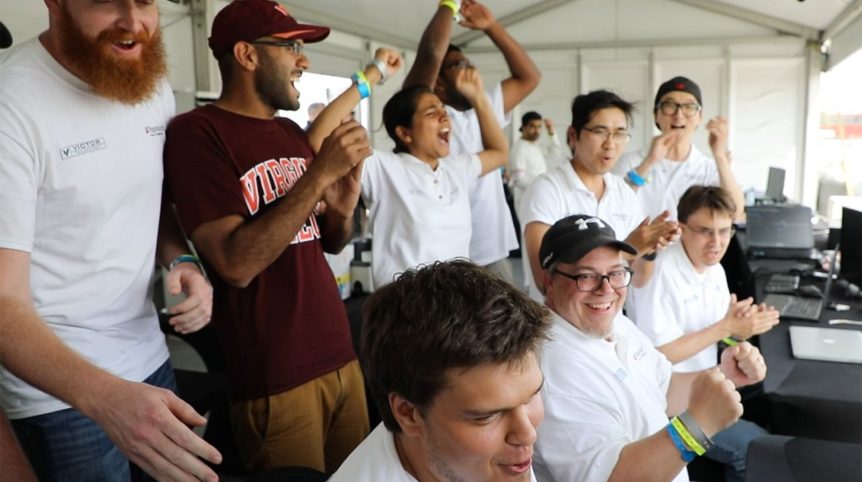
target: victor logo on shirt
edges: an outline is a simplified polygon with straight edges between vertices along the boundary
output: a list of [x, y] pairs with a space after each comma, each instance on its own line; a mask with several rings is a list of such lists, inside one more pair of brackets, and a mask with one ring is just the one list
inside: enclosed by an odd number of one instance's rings
[[106, 149], [107, 145], [104, 138], [100, 137], [95, 139], [77, 143], [60, 148], [61, 159], [65, 160], [73, 157], [97, 151]]
[[[250, 214], [254, 215], [261, 209], [261, 203], [267, 205], [284, 196], [288, 192], [307, 169], [307, 159], [298, 157], [271, 159], [259, 163], [244, 173], [239, 179], [242, 189], [244, 200]], [[316, 220], [315, 213], [312, 213], [291, 244], [306, 242], [320, 238], [320, 230]]]

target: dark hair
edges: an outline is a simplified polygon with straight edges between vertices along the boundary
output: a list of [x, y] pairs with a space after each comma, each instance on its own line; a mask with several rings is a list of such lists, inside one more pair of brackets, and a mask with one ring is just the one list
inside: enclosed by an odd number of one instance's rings
[[679, 222], [685, 223], [693, 213], [702, 208], [707, 208], [713, 213], [723, 213], [729, 215], [732, 219], [736, 212], [737, 206], [727, 191], [718, 186], [693, 185], [686, 190], [680, 199], [677, 210], [677, 217]]
[[617, 108], [624, 112], [628, 123], [632, 124], [632, 116], [633, 104], [624, 100], [614, 93], [606, 90], [598, 90], [576, 96], [572, 103], [571, 109], [572, 117], [572, 121], [571, 125], [578, 136], [582, 128], [588, 124], [595, 113], [600, 110], [608, 108]]
[[533, 111], [529, 111], [522, 116], [520, 130], [522, 130], [526, 125], [535, 120], [542, 120], [542, 116], [537, 112]]
[[393, 282], [376, 291], [367, 301], [363, 311], [361, 362], [365, 379], [385, 425], [392, 433], [401, 431], [388, 402], [390, 393], [397, 393], [423, 410], [430, 406], [437, 394], [445, 387], [447, 371], [454, 368], [468, 369], [486, 363], [519, 364], [531, 353], [538, 353], [549, 328], [549, 311], [516, 288], [486, 270], [466, 260], [453, 260], [409, 270]]
[[398, 137], [396, 133], [397, 126], [412, 127], [412, 118], [416, 110], [417, 104], [417, 100], [422, 94], [427, 93], [433, 94], [433, 92], [429, 87], [422, 85], [414, 85], [416, 86], [407, 87], [393, 95], [385, 104], [382, 112], [384, 124], [387, 132], [390, 137], [395, 143], [394, 153], [409, 151], [403, 143]]

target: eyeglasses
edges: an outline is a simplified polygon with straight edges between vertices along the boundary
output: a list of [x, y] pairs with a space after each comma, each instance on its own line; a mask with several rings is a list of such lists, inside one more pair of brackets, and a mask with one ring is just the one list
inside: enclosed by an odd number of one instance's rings
[[691, 117], [697, 114], [702, 108], [698, 103], [691, 103], [681, 104], [671, 101], [663, 101], [658, 104], [658, 107], [663, 114], [668, 116], [675, 115], [680, 108], [685, 117]]
[[582, 127], [582, 129], [597, 137], [601, 138], [605, 141], [612, 139], [615, 143], [620, 144], [626, 143], [630, 140], [631, 136], [629, 132], [621, 130], [615, 131], [611, 131], [604, 127], [598, 127], [592, 128], [586, 127]]
[[288, 40], [255, 40], [248, 43], [259, 45], [269, 45], [287, 48], [292, 54], [298, 56], [303, 54], [303, 43], [296, 40], [286, 39]]
[[575, 281], [578, 291], [585, 292], [593, 292], [599, 290], [603, 284], [603, 280], [607, 280], [611, 288], [617, 289], [627, 287], [631, 282], [633, 271], [628, 268], [621, 270], [613, 271], [605, 275], [591, 274], [583, 274], [573, 275], [554, 269], [555, 273]]
[[451, 70], [464, 69], [469, 68], [474, 66], [469, 60], [465, 59], [461, 59], [457, 61], [443, 67], [443, 70]]
[[705, 238], [711, 239], [717, 235], [720, 239], [728, 239], [735, 234], [735, 228], [733, 227], [724, 228], [717, 230], [709, 228], [683, 225], [694, 233]]

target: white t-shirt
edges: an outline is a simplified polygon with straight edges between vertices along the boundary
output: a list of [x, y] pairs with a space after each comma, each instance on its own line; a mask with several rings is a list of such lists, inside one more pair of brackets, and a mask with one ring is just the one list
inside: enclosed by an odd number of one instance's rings
[[[0, 54], [0, 235], [0, 247], [30, 253], [30, 288], [37, 313], [68, 346], [103, 369], [128, 380], [143, 381], [169, 358], [166, 344], [149, 294], [154, 268], [162, 183], [162, 153], [167, 122], [174, 113], [174, 96], [165, 80], [151, 100], [132, 107], [93, 95], [88, 86], [61, 66], [35, 38]], [[4, 370], [2, 374], [2, 407], [12, 420], [67, 409], [65, 404], [28, 385]]]
[[[542, 393], [546, 416], [538, 429], [538, 439], [535, 446], [534, 465], [537, 479], [543, 482], [606, 482], [618, 462], [620, 453], [625, 446], [664, 430], [669, 421], [666, 415], [666, 395], [670, 384], [671, 364], [621, 312], [614, 321], [612, 341], [590, 337], [556, 314], [541, 362], [545, 378]], [[683, 482], [689, 479], [684, 468], [673, 482]]]
[[526, 191], [535, 179], [548, 170], [562, 164], [561, 160], [564, 155], [557, 135], [542, 138], [535, 141], [529, 141], [522, 138], [515, 139], [511, 147], [509, 161], [509, 175], [516, 208], [518, 209]]
[[[614, 230], [619, 239], [624, 239], [639, 226], [645, 216], [642, 213], [636, 195], [621, 178], [608, 173], [603, 176], [605, 191], [600, 200], [587, 188], [570, 163], [557, 167], [538, 177], [527, 191], [520, 207], [522, 233], [530, 222], [539, 222], [551, 226], [557, 221], [569, 215], [582, 214], [596, 216], [608, 223]], [[532, 278], [526, 249], [521, 257], [525, 266], [525, 277], [529, 282], [529, 295], [537, 301], [545, 300]]]
[[372, 226], [372, 274], [374, 287], [378, 287], [391, 282], [396, 274], [421, 264], [468, 256], [471, 230], [469, 187], [481, 173], [481, 162], [476, 154], [453, 156], [440, 159], [436, 170], [426, 163], [407, 153], [397, 154], [375, 150], [373, 155], [365, 160], [361, 180], [361, 194], [370, 211], [370, 222]]
[[[477, 264], [484, 266], [507, 257], [510, 250], [516, 249], [518, 245], [514, 224], [505, 199], [500, 169], [490, 172], [473, 183], [470, 193], [470, 204], [472, 216], [472, 234], [470, 246], [470, 258]], [[478, 119], [474, 109], [462, 112], [447, 105], [447, 110], [451, 123], [450, 156], [465, 154], [476, 154], [484, 150]], [[498, 122], [503, 129], [510, 123], [510, 117], [503, 112], [503, 100], [502, 85], [498, 83], [495, 88], [487, 94]]]
[[[653, 218], [665, 210], [670, 210], [672, 220], [677, 218], [677, 205], [683, 193], [693, 185], [720, 185], [720, 180], [717, 168], [714, 160], [699, 151], [693, 144], [688, 157], [685, 161], [672, 161], [664, 158], [655, 165], [646, 177], [651, 177], [650, 182], [638, 189], [637, 193], [645, 214]], [[646, 158], [648, 151], [643, 150], [638, 152], [632, 152], [624, 154], [615, 165], [613, 169], [614, 174], [624, 178], [631, 169], [635, 168]]]
[[[704, 273], [697, 274], [681, 242], [673, 244], [659, 254], [651, 281], [643, 288], [629, 287], [629, 293], [633, 295], [627, 305], [629, 315], [641, 331], [657, 346], [664, 345], [686, 334], [701, 330], [717, 322], [725, 316], [730, 300], [730, 295], [723, 267], [719, 264], [707, 268]], [[687, 372], [703, 370], [717, 365], [717, 344], [713, 344], [692, 357], [674, 365], [674, 371]]]
[[[394, 436], [381, 422], [350, 455], [336, 472], [328, 481], [333, 482], [418, 482], [415, 478], [406, 471], [402, 465], [396, 449]], [[536, 482], [535, 475], [530, 470], [531, 482]]]

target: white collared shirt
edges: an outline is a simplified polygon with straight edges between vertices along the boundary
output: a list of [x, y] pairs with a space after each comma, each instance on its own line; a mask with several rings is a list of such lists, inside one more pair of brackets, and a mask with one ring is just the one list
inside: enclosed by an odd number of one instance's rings
[[[605, 190], [601, 199], [597, 199], [593, 192], [588, 189], [575, 171], [571, 162], [553, 169], [538, 177], [527, 191], [520, 207], [522, 233], [529, 223], [538, 222], [551, 226], [557, 221], [567, 216], [577, 214], [585, 214], [599, 217], [613, 228], [618, 239], [624, 239], [635, 230], [644, 218], [636, 195], [622, 179], [609, 173], [603, 176]], [[529, 295], [539, 302], [545, 300], [532, 278], [528, 258], [525, 253], [521, 256], [525, 264], [525, 278], [529, 280]]]
[[375, 150], [372, 156], [365, 160], [361, 180], [361, 194], [370, 211], [370, 221], [372, 228], [372, 273], [374, 286], [379, 287], [390, 282], [399, 273], [422, 264], [468, 256], [471, 232], [469, 186], [481, 173], [481, 162], [476, 154], [441, 158], [436, 169], [406, 152], [398, 154]]
[[[641, 331], [657, 346], [664, 345], [686, 334], [698, 331], [715, 323], [724, 317], [729, 305], [730, 295], [723, 267], [719, 264], [707, 268], [704, 273], [697, 274], [681, 242], [670, 246], [658, 255], [653, 275], [649, 283], [643, 288], [630, 287], [627, 307], [629, 315]], [[713, 344], [691, 357], [673, 366], [674, 371], [687, 372], [702, 370], [716, 366], [718, 354], [717, 344]]]
[[[649, 182], [637, 190], [637, 195], [640, 200], [643, 212], [653, 218], [665, 210], [670, 211], [671, 215], [670, 219], [677, 219], [677, 205], [683, 193], [693, 185], [709, 185], [716, 186], [720, 184], [720, 179], [716, 165], [715, 160], [699, 151], [693, 144], [688, 157], [685, 161], [674, 161], [663, 159], [654, 165], [650, 172], [644, 177], [649, 178]], [[623, 179], [630, 170], [637, 167], [646, 158], [648, 151], [642, 150], [624, 154], [614, 166], [613, 173]]]
[[[606, 339], [595, 338], [587, 335], [555, 313], [549, 341], [545, 347], [541, 363], [545, 379], [542, 391], [545, 413], [544, 421], [539, 427], [534, 459], [534, 466], [538, 480], [545, 482], [596, 482], [608, 480], [625, 446], [650, 436], [665, 428], [668, 423], [666, 412], [671, 370], [670, 363], [633, 324], [622, 312], [615, 318], [612, 335]], [[673, 482], [683, 482], [689, 479], [684, 468]]]

